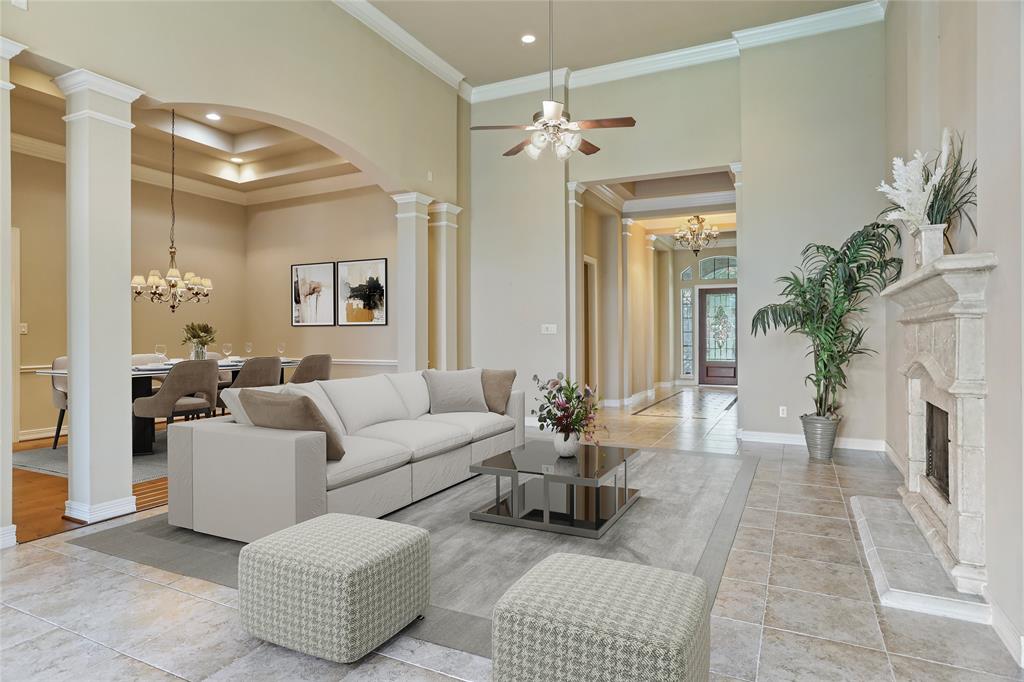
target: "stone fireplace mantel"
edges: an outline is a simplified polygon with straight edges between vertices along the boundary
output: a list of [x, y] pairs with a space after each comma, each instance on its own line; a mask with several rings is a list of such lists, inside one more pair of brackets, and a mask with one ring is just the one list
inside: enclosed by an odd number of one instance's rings
[[[959, 592], [980, 595], [987, 581], [985, 558], [985, 452], [984, 432], [986, 384], [985, 349], [986, 288], [989, 272], [998, 264], [995, 255], [987, 252], [940, 256], [884, 290], [881, 295], [894, 301], [904, 309], [899, 321], [904, 327], [906, 361], [901, 370], [907, 381], [908, 438], [906, 460], [900, 463], [906, 480], [900, 490], [905, 505]], [[927, 472], [926, 409], [929, 403], [948, 413], [948, 498], [930, 479]]]

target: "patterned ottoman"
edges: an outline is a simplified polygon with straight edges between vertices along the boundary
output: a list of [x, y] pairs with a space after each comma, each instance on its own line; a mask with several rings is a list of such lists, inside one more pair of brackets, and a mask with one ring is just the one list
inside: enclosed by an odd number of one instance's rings
[[392, 522], [341, 514], [326, 514], [266, 536], [242, 548], [239, 558], [239, 606], [242, 624], [253, 636], [297, 651], [338, 662], [352, 662], [369, 653], [423, 613], [428, 603], [430, 586], [430, 547], [428, 531]]
[[707, 680], [709, 675], [709, 623], [706, 585], [700, 577], [652, 567], [581, 555], [555, 554], [538, 563], [512, 586], [496, 603], [492, 616], [493, 681], [552, 681]]

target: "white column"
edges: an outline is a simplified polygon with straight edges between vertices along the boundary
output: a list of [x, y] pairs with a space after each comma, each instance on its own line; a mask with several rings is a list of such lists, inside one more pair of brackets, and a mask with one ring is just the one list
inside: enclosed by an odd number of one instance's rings
[[397, 260], [396, 295], [392, 297], [397, 319], [397, 348], [398, 370], [402, 372], [428, 368], [429, 302], [428, 296], [429, 280], [428, 205], [434, 200], [429, 196], [414, 192], [392, 195], [397, 205], [396, 221], [397, 225]]
[[10, 59], [24, 50], [25, 46], [0, 36], [0, 548], [13, 546], [16, 542], [12, 500], [12, 454], [15, 424], [13, 418], [13, 386], [15, 374], [20, 370], [15, 365], [13, 328], [14, 299], [12, 250], [11, 179], [11, 117], [10, 90], [15, 87], [10, 81]]
[[657, 330], [655, 296], [655, 288], [657, 284], [657, 268], [655, 258], [655, 248], [653, 244], [654, 235], [648, 235], [645, 240], [647, 275], [646, 279], [648, 290], [645, 303], [647, 320], [645, 341], [646, 347], [646, 376], [645, 389], [652, 396], [655, 386], [656, 345], [655, 340]]
[[429, 303], [430, 313], [430, 346], [429, 353], [431, 366], [443, 370], [458, 369], [458, 276], [457, 217], [462, 208], [450, 203], [433, 203], [428, 207], [430, 240], [431, 268]]
[[89, 523], [135, 511], [135, 499], [132, 493], [132, 439], [130, 363], [132, 328], [128, 285], [131, 275], [131, 104], [142, 91], [80, 68], [54, 79], [66, 98], [66, 179], [69, 393], [69, 495], [65, 515]]
[[568, 194], [567, 247], [566, 251], [567, 305], [567, 344], [566, 375], [573, 379], [581, 380], [584, 375], [582, 364], [584, 353], [583, 274], [583, 197], [586, 187], [583, 183], [572, 181], [567, 183]]
[[622, 363], [621, 368], [621, 376], [623, 399], [628, 400], [632, 395], [632, 326], [630, 300], [630, 247], [634, 220], [630, 218], [622, 219], [621, 250], [621, 288], [622, 296], [621, 303], [622, 307], [621, 314], [622, 327], [621, 336]]

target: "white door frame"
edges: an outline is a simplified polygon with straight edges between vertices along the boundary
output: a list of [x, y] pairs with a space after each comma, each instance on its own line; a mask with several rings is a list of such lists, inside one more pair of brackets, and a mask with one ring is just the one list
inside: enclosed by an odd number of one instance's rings
[[586, 336], [591, 341], [590, 358], [591, 367], [587, 368], [592, 380], [592, 388], [600, 386], [600, 340], [599, 335], [600, 331], [599, 316], [600, 307], [599, 302], [599, 264], [597, 259], [591, 256], [583, 255], [584, 268], [583, 275], [587, 280], [587, 289], [590, 293], [589, 301], [584, 302], [588, 306], [589, 323]]

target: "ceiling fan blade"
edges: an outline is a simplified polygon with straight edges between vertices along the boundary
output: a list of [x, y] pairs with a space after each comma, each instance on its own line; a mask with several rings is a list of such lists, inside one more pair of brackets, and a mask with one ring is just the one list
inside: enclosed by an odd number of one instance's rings
[[502, 154], [507, 157], [516, 155], [522, 151], [530, 141], [529, 139], [525, 140], [514, 146]]
[[531, 130], [535, 129], [535, 126], [529, 125], [486, 125], [484, 126], [472, 126], [469, 130]]
[[595, 145], [587, 140], [583, 139], [581, 142], [579, 149], [580, 152], [586, 155], [591, 155], [601, 150]]
[[610, 128], [633, 127], [636, 125], [636, 120], [632, 117], [619, 117], [617, 118], [606, 118], [576, 121], [576, 124], [580, 130], [603, 128]]

